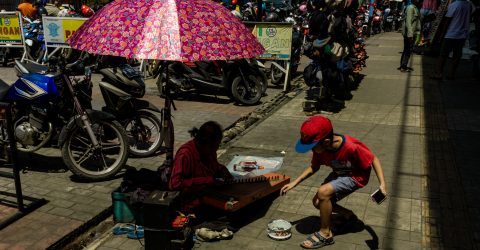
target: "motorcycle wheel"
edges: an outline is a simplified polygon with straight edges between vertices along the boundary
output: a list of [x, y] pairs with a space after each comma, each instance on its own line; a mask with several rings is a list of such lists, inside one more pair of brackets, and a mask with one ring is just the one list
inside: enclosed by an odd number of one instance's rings
[[2, 48], [4, 47], [0, 48], [0, 62], [4, 68], [5, 67], [6, 67], [8, 63], [8, 52], [7, 48]]
[[263, 70], [260, 70], [258, 71], [257, 80], [261, 83], [262, 87], [262, 94], [266, 94], [266, 93], [268, 86], [268, 79]]
[[92, 129], [99, 143], [99, 148], [95, 149], [92, 144], [89, 136], [87, 132], [84, 128], [77, 126], [74, 127], [67, 136], [66, 140], [62, 147], [62, 157], [67, 167], [78, 177], [95, 181], [106, 179], [112, 177], [125, 166], [128, 154], [128, 145], [126, 133], [122, 126], [116, 121], [102, 121], [92, 121]]
[[[231, 88], [231, 92], [234, 100], [239, 103], [246, 105], [252, 105], [258, 103], [262, 95], [262, 85], [254, 75], [249, 75], [245, 77], [247, 81], [245, 84], [241, 76], [236, 76], [233, 80]], [[248, 84], [248, 89], [246, 84]]]
[[[279, 68], [272, 64], [270, 72], [271, 72], [270, 76], [271, 80], [271, 83], [278, 86], [279, 85], [283, 82], [284, 82], [285, 73], [279, 69]], [[285, 63], [281, 63], [282, 67], [285, 67]]]
[[[164, 139], [164, 135], [162, 133], [162, 123], [160, 119], [153, 113], [146, 111], [138, 111], [135, 117], [130, 118], [124, 123], [124, 127], [129, 141], [129, 151], [132, 155], [140, 157], [145, 157], [150, 156], [158, 150], [162, 144]], [[137, 124], [139, 119], [141, 124]]]

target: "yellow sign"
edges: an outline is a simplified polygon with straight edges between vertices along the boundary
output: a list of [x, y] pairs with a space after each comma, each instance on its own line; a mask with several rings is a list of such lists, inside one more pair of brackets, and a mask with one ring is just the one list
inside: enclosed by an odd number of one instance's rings
[[82, 26], [85, 21], [86, 20], [70, 19], [66, 19], [68, 20], [63, 20], [64, 36], [65, 41], [67, 41], [70, 36], [81, 26]]
[[18, 15], [15, 13], [9, 12], [11, 13], [0, 13], [0, 45], [23, 45], [22, 39], [22, 35], [20, 27], [20, 21]]
[[266, 59], [285, 60], [290, 60], [292, 40], [292, 24], [288, 23], [255, 23], [252, 33], [256, 36], [258, 40], [264, 47], [266, 52], [258, 58]]
[[88, 19], [86, 18], [57, 17], [48, 17], [44, 16], [43, 19], [44, 33], [45, 39], [47, 46], [52, 47], [69, 47], [67, 41], [70, 36]]

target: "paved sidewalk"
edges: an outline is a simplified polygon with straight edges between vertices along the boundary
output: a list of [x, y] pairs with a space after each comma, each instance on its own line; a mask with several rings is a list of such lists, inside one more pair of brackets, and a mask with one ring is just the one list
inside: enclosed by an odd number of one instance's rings
[[[403, 39], [399, 33], [384, 33], [369, 38], [367, 50], [370, 57], [363, 72], [366, 76], [351, 99], [339, 113], [325, 114], [332, 119], [336, 132], [349, 134], [365, 142], [380, 159], [387, 179], [389, 199], [379, 206], [369, 200], [369, 195], [378, 185], [374, 172], [369, 184], [340, 203], [353, 210], [363, 223], [343, 234], [335, 236], [336, 243], [327, 249], [480, 249], [480, 211], [477, 197], [480, 189], [478, 165], [479, 159], [478, 149], [480, 138], [480, 113], [478, 99], [480, 88], [477, 81], [470, 79], [469, 62], [463, 61], [457, 81], [430, 81], [428, 76], [436, 59], [414, 55], [412, 59], [413, 73], [401, 73], [397, 70]], [[62, 173], [58, 157], [44, 157], [49, 164], [32, 167], [22, 178], [26, 195], [47, 198], [50, 202], [18, 222], [0, 231], [0, 249], [44, 249], [96, 216], [111, 204], [110, 191], [119, 185], [119, 180], [100, 183], [78, 183], [69, 180], [70, 172]], [[284, 196], [265, 200], [247, 210], [249, 216], [244, 217], [245, 224], [231, 240], [194, 245], [198, 249], [299, 249], [299, 243], [319, 228], [319, 214], [311, 204], [311, 198], [329, 170], [322, 170]], [[303, 93], [279, 108], [270, 116], [249, 129], [244, 135], [231, 141], [220, 160], [226, 164], [235, 155], [285, 156], [281, 171], [293, 178], [297, 177], [309, 163], [310, 154], [296, 154], [293, 148], [299, 134], [298, 129], [306, 116], [302, 111]], [[207, 103], [190, 103], [177, 110], [176, 121], [185, 121], [197, 117], [180, 130], [175, 122], [177, 143], [188, 140], [187, 128], [204, 118], [219, 120], [223, 124], [222, 120], [241, 116], [237, 107], [215, 108]], [[130, 240], [123, 236], [114, 236], [108, 232], [89, 245], [87, 249], [142, 249], [143, 241]], [[292, 239], [284, 241], [273, 241], [266, 236], [266, 226], [270, 220], [282, 218], [294, 223]], [[147, 159], [130, 159], [129, 165], [140, 167], [158, 166], [159, 158]], [[12, 184], [0, 180], [0, 190], [12, 190]], [[34, 160], [40, 160], [42, 156], [35, 156]]]
[[[343, 200], [341, 204], [353, 210], [363, 223], [347, 232], [335, 237], [336, 243], [327, 249], [479, 249], [479, 202], [473, 198], [479, 195], [478, 173], [473, 166], [478, 165], [479, 117], [479, 104], [475, 98], [479, 93], [480, 87], [467, 77], [471, 73], [464, 67], [457, 82], [442, 82], [432, 81], [427, 78], [436, 59], [414, 55], [412, 61], [413, 73], [402, 73], [397, 70], [402, 49], [402, 36], [398, 33], [384, 33], [369, 38], [367, 49], [370, 57], [367, 62], [368, 66], [363, 72], [366, 76], [356, 91], [352, 92], [353, 99], [345, 103], [345, 108], [337, 113], [326, 114], [333, 122], [336, 132], [349, 134], [365, 142], [381, 160], [386, 176], [389, 199], [380, 206], [370, 201], [369, 194], [379, 186], [373, 170], [369, 185]], [[211, 243], [201, 243], [194, 246], [199, 249], [299, 249], [299, 243], [319, 228], [319, 213], [312, 205], [311, 199], [329, 170], [321, 169], [318, 173], [302, 183], [285, 196], [267, 200], [248, 210], [250, 216], [244, 217], [245, 225], [235, 234], [233, 239]], [[303, 93], [279, 108], [276, 112], [231, 143], [221, 159], [225, 164], [235, 155], [285, 156], [281, 172], [294, 178], [298, 176], [309, 163], [311, 154], [297, 154], [294, 150], [294, 144], [299, 135], [298, 130], [306, 116], [302, 111]], [[142, 249], [142, 241], [129, 240], [124, 236], [115, 236], [107, 233], [89, 249]], [[286, 219], [294, 224], [292, 237], [285, 241], [273, 241], [266, 236], [266, 225], [273, 219]], [[468, 66], [468, 62], [462, 61], [463, 66]]]
[[[71, 172], [67, 170], [61, 158], [59, 149], [51, 148], [44, 148], [33, 154], [21, 156], [19, 165], [27, 168], [20, 176], [24, 195], [31, 198], [46, 199], [47, 203], [9, 226], [0, 230], [0, 250], [7, 249], [32, 249], [61, 248], [67, 243], [81, 234], [83, 230], [102, 221], [111, 214], [111, 192], [120, 185], [121, 175], [115, 180], [87, 183], [72, 178]], [[200, 96], [187, 100], [174, 101], [178, 110], [172, 111], [175, 130], [175, 149], [190, 139], [188, 130], [209, 120], [216, 120], [225, 128], [230, 127], [237, 121], [276, 97], [282, 91], [280, 87], [271, 86], [267, 91], [268, 96], [262, 98], [263, 103], [253, 106], [237, 106], [226, 97]], [[0, 222], [18, 211], [12, 206], [17, 201], [12, 197], [3, 196], [2, 192], [15, 194], [13, 180], [0, 177]], [[164, 161], [164, 154], [147, 158], [128, 158], [127, 167], [155, 169]], [[163, 99], [159, 98], [155, 83], [151, 79], [146, 81], [147, 89], [146, 98], [158, 107], [164, 107]], [[0, 75], [3, 80], [10, 83], [16, 79], [13, 68], [0, 68]], [[94, 108], [99, 109], [102, 105], [102, 98], [97, 85], [94, 85]], [[94, 84], [100, 79], [99, 75], [94, 75]], [[6, 168], [0, 167], [0, 171], [10, 171]], [[32, 201], [26, 200], [27, 205]]]

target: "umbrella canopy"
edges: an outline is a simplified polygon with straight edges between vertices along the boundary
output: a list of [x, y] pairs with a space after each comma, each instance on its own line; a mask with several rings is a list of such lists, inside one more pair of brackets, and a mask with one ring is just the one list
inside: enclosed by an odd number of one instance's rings
[[223, 60], [255, 57], [263, 53], [264, 48], [245, 26], [229, 10], [217, 3], [210, 0], [115, 0], [102, 8], [88, 20], [69, 38], [68, 42], [72, 48], [95, 54], [119, 56], [130, 58], [178, 61]]

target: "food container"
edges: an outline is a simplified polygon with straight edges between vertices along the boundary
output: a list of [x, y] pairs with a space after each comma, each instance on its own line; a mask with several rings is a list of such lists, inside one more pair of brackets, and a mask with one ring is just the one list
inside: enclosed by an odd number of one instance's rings
[[292, 227], [291, 223], [285, 220], [281, 219], [277, 219], [270, 222], [267, 226], [267, 233], [269, 237], [275, 240], [285, 240], [290, 238], [292, 234], [291, 233], [291, 227]]

